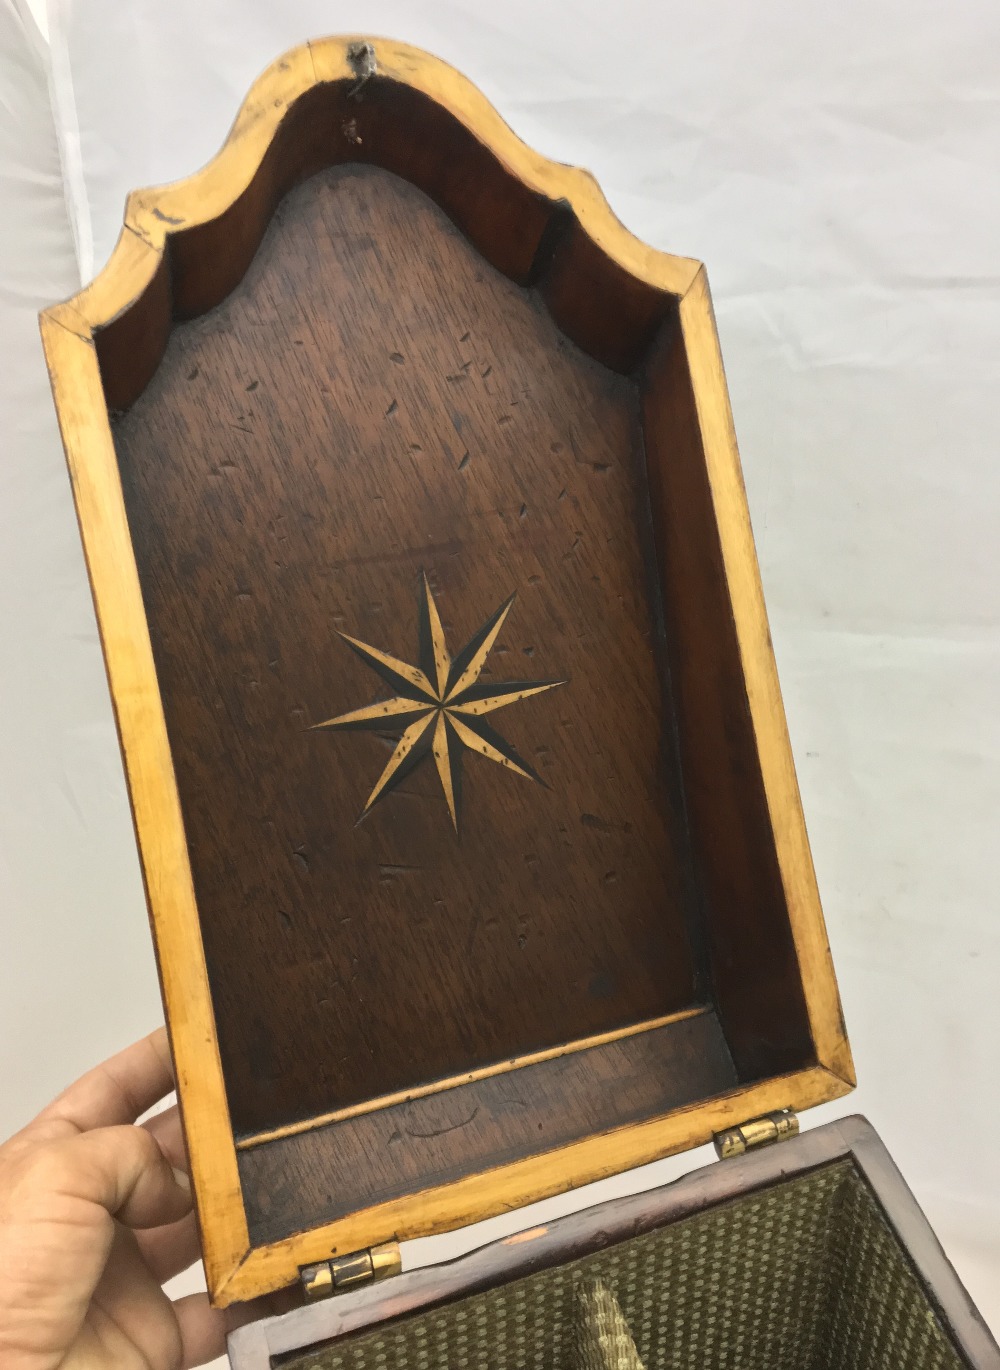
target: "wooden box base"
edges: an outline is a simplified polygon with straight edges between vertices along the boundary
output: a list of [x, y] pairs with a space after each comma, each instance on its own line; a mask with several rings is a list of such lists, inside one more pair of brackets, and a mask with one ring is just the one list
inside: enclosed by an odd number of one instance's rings
[[229, 1338], [233, 1370], [362, 1370], [428, 1366], [477, 1367], [573, 1365], [580, 1282], [598, 1279], [614, 1292], [646, 1370], [661, 1367], [795, 1366], [810, 1370], [949, 1370], [953, 1367], [1000, 1368], [1000, 1353], [876, 1133], [864, 1119], [850, 1118], [742, 1158], [720, 1162], [666, 1187], [598, 1206], [484, 1248], [447, 1265], [416, 1270], [375, 1286], [241, 1328]]

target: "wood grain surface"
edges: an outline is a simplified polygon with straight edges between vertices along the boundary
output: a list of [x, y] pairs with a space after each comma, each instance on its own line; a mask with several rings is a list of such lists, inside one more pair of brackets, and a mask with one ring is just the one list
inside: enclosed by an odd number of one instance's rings
[[792, 1069], [811, 1056], [810, 1026], [762, 777], [758, 742], [749, 708], [739, 706], [745, 696], [744, 672], [688, 361], [679, 324], [663, 330], [648, 361], [643, 400], [645, 451], [668, 633], [686, 799], [693, 838], [703, 925], [707, 931], [715, 999], [742, 1079]]
[[695, 1103], [707, 1093], [722, 1094], [734, 1088], [738, 1080], [716, 1014], [709, 1012], [585, 1052], [566, 1054], [505, 1074], [378, 1110], [240, 1151], [240, 1162], [251, 1240], [261, 1244], [280, 1241], [309, 1224], [335, 1222], [360, 1208], [388, 1203], [427, 1186], [443, 1186], [467, 1174], [494, 1170], [540, 1150], [553, 1151], [579, 1139], [599, 1135]]
[[[185, 819], [233, 1124], [239, 1136], [690, 1005], [697, 993], [684, 903], [690, 883], [673, 748], [674, 724], [657, 666], [655, 583], [637, 532], [646, 518], [639, 460], [636, 387], [568, 344], [537, 300], [486, 265], [423, 193], [381, 170], [346, 168], [317, 175], [285, 200], [245, 280], [211, 315], [175, 329], [156, 377], [114, 432]], [[457, 648], [512, 592], [517, 596], [483, 679], [566, 678], [560, 692], [520, 701], [495, 723], [542, 776], [543, 787], [473, 755], [464, 765], [462, 830], [456, 839], [432, 761], [357, 822], [396, 738], [312, 731], [310, 725], [392, 693], [337, 636], [342, 631], [415, 662], [422, 575], [433, 587], [447, 636]]]

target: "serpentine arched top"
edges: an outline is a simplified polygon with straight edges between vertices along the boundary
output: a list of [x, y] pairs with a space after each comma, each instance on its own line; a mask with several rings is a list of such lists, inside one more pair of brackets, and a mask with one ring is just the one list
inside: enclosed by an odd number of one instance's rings
[[393, 171], [419, 186], [444, 209], [487, 260], [518, 283], [537, 285], [560, 328], [591, 355], [622, 372], [638, 366], [658, 326], [697, 277], [701, 263], [655, 250], [624, 229], [589, 172], [550, 161], [521, 142], [476, 87], [447, 64], [407, 44], [342, 36], [304, 44], [276, 61], [254, 84], [222, 149], [200, 172], [171, 184], [130, 194], [121, 235], [108, 263], [92, 283], [70, 300], [45, 312], [52, 321], [95, 343], [109, 408], [124, 408], [136, 398], [157, 367], [174, 319], [195, 317], [216, 305], [242, 278], [284, 193], [296, 182], [331, 164], [366, 162]]

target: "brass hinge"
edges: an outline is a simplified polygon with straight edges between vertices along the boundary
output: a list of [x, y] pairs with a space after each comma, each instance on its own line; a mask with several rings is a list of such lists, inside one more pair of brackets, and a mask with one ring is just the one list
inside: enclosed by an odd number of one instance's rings
[[400, 1273], [402, 1267], [400, 1248], [396, 1241], [335, 1257], [327, 1261], [300, 1267], [300, 1279], [306, 1299], [314, 1301], [388, 1278]]
[[719, 1133], [714, 1136], [714, 1143], [718, 1156], [723, 1159], [741, 1155], [748, 1151], [760, 1148], [799, 1134], [799, 1122], [795, 1113], [789, 1109], [765, 1115]]

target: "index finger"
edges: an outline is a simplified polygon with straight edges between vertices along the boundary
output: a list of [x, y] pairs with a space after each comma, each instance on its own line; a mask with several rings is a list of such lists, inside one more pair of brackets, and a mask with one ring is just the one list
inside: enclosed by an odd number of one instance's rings
[[173, 1076], [165, 1028], [159, 1028], [87, 1073], [61, 1094], [38, 1115], [37, 1122], [65, 1121], [79, 1131], [131, 1123], [174, 1088]]

